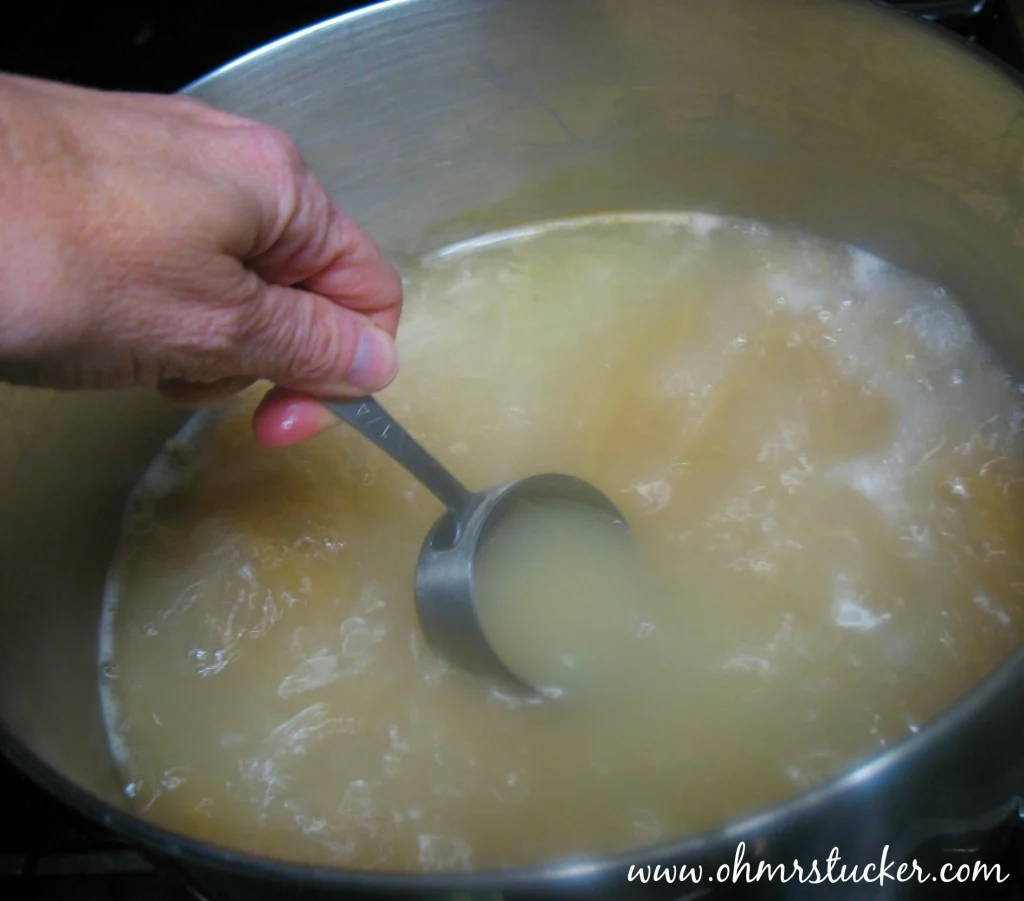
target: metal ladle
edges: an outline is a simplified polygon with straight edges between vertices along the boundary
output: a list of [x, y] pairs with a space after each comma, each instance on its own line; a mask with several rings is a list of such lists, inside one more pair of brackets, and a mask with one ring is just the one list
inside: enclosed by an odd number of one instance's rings
[[482, 542], [518, 500], [541, 501], [567, 500], [597, 508], [625, 524], [624, 517], [602, 492], [580, 479], [568, 475], [544, 474], [527, 477], [478, 493], [470, 492], [407, 432], [373, 397], [348, 400], [320, 399], [324, 406], [375, 444], [435, 495], [448, 508], [427, 534], [417, 562], [415, 580], [415, 597], [419, 619], [426, 639], [437, 653], [469, 672], [498, 678], [508, 686], [531, 692], [536, 690], [501, 660], [486, 637], [478, 616], [474, 592], [474, 563]]

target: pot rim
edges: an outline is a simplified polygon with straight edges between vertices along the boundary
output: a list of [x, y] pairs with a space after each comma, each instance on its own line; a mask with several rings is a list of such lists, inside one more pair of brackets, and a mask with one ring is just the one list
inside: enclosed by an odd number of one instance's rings
[[[632, 866], [647, 867], [676, 861], [715, 858], [728, 863], [740, 842], [754, 843], [759, 835], [792, 827], [801, 820], [813, 817], [840, 796], [879, 788], [915, 766], [928, 750], [958, 730], [968, 729], [971, 721], [1013, 682], [1024, 683], [1024, 649], [1023, 645], [967, 693], [903, 741], [786, 802], [760, 809], [713, 830], [609, 855], [566, 858], [536, 866], [447, 873], [429, 873], [363, 870], [303, 863], [236, 850], [176, 833], [115, 807], [73, 782], [29, 749], [0, 717], [0, 754], [35, 783], [80, 814], [116, 832], [157, 855], [174, 858], [183, 863], [278, 881], [313, 883], [325, 888], [391, 891], [454, 892], [567, 888], [619, 877]], [[990, 53], [942, 26], [875, 0], [835, 0], [891, 19], [945, 44], [964, 56], [982, 63], [1024, 95], [1024, 74]], [[229, 72], [309, 36], [367, 16], [419, 2], [415, 0], [386, 0], [318, 22], [269, 42], [229, 62], [182, 88], [179, 94], [190, 95]]]

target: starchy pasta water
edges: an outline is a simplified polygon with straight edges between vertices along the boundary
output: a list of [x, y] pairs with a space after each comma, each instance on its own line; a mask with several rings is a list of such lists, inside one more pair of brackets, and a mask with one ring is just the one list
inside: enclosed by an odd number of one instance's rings
[[[248, 420], [263, 388], [192, 420], [156, 460], [129, 502], [121, 545], [108, 580], [98, 675], [111, 745], [132, 805], [143, 817], [193, 836], [279, 858], [394, 871], [466, 871], [629, 849], [703, 830], [784, 800], [911, 736], [1005, 659], [1024, 633], [1024, 534], [1022, 530], [1024, 397], [974, 333], [969, 319], [943, 288], [855, 249], [752, 222], [694, 214], [637, 214], [542, 223], [436, 252], [406, 273], [407, 303], [399, 335], [402, 373], [380, 399], [474, 491], [539, 471], [575, 474], [606, 492], [627, 517], [647, 579], [614, 587], [623, 604], [586, 576], [587, 552], [608, 537], [577, 532], [572, 523], [510, 522], [508, 552], [571, 562], [566, 610], [585, 617], [577, 633], [525, 578], [522, 601], [498, 558], [490, 628], [506, 654], [540, 667], [606, 642], [586, 678], [544, 698], [525, 699], [437, 659], [418, 631], [412, 592], [418, 547], [442, 507], [375, 447], [342, 424], [302, 446], [270, 451], [252, 439]], [[573, 552], [545, 556], [544, 528]]]

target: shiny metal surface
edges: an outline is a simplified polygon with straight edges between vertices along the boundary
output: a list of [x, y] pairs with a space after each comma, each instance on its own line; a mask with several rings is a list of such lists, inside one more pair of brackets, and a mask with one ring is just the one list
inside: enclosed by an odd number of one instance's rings
[[478, 616], [475, 586], [475, 566], [478, 552], [487, 538], [517, 501], [530, 501], [541, 504], [555, 500], [569, 500], [606, 512], [628, 529], [624, 516], [604, 494], [593, 486], [575, 477], [559, 474], [537, 474], [475, 494], [469, 508], [442, 516], [427, 535], [418, 558], [415, 579], [415, 595], [420, 624], [425, 637], [436, 651], [467, 671], [500, 678], [511, 690], [533, 695], [539, 686], [532, 686], [504, 662], [489, 642]]
[[[995, 350], [1019, 373], [1024, 362], [1024, 94], [1014, 78], [923, 25], [851, 0], [394, 0], [378, 8], [336, 20], [246, 57], [190, 89], [219, 106], [275, 124], [291, 132], [323, 181], [399, 262], [448, 242], [540, 217], [619, 208], [696, 209], [757, 217], [857, 243], [947, 284], [962, 297]], [[741, 838], [753, 862], [819, 858], [838, 845], [845, 861], [876, 860], [884, 843], [897, 856], [954, 824], [1012, 815], [1024, 785], [1024, 659], [1018, 654], [968, 698], [909, 741], [829, 785], [716, 832], [610, 859], [557, 864], [535, 870], [459, 877], [345, 873], [263, 860], [167, 834], [127, 816], [105, 748], [94, 675], [100, 590], [128, 489], [181, 416], [146, 393], [66, 396], [1, 388], [0, 398], [0, 710], [7, 752], [64, 798], [187, 868], [209, 898], [274, 899], [389, 896], [448, 898], [688, 897], [714, 890], [736, 898], [736, 886], [666, 887], [626, 882], [628, 863], [683, 862], [714, 867], [730, 861]], [[758, 885], [759, 896], [802, 897], [821, 886]], [[864, 887], [828, 885], [827, 898], [863, 897]]]
[[376, 445], [428, 489], [448, 508], [426, 535], [417, 562], [415, 574], [415, 598], [421, 629], [434, 651], [468, 672], [495, 678], [516, 692], [530, 694], [535, 690], [508, 667], [490, 643], [478, 617], [474, 587], [474, 565], [483, 540], [494, 529], [511, 504], [518, 500], [571, 500], [605, 510], [624, 523], [624, 516], [599, 490], [574, 477], [555, 474], [537, 475], [475, 493], [468, 490], [405, 430], [374, 397], [350, 399], [323, 399], [322, 404]]

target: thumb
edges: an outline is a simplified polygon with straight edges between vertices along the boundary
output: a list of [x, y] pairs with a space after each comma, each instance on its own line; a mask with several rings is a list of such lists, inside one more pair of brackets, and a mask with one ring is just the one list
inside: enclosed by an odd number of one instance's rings
[[238, 349], [240, 370], [252, 378], [269, 380], [298, 392], [327, 396], [355, 396], [376, 392], [387, 386], [396, 374], [398, 363], [396, 346], [390, 334], [375, 326], [367, 316], [336, 304], [320, 295], [297, 288], [264, 284], [248, 306], [245, 325]]

